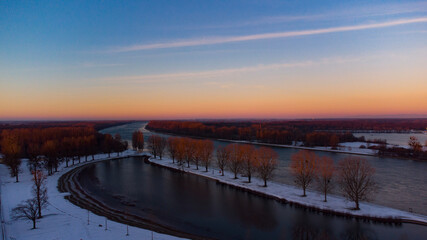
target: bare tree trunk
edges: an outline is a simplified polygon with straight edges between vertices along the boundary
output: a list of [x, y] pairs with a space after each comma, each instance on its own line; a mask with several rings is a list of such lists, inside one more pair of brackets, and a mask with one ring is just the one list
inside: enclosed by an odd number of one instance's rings
[[324, 179], [324, 202], [327, 202], [327, 181], [328, 180]]

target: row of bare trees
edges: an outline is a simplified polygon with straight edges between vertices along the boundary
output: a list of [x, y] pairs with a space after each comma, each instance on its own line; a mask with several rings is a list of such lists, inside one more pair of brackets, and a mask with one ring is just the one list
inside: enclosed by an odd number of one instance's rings
[[[271, 179], [274, 171], [277, 167], [278, 154], [270, 148], [264, 147], [255, 148], [253, 145], [245, 144], [230, 144], [219, 147], [215, 150], [212, 140], [201, 140], [182, 137], [171, 137], [167, 138], [156, 135], [151, 135], [148, 140], [148, 147], [152, 155], [161, 159], [166, 151], [173, 163], [177, 163], [182, 170], [185, 166], [189, 168], [193, 163], [198, 171], [199, 166], [204, 166], [206, 173], [214, 160], [223, 176], [226, 169], [233, 173], [235, 180], [239, 174], [246, 177], [250, 184], [253, 175], [259, 176], [264, 182], [264, 186], [267, 187], [267, 181]], [[327, 202], [327, 194], [330, 193], [335, 185], [339, 185], [345, 197], [354, 202], [356, 206], [355, 209], [359, 209], [359, 205], [360, 201], [366, 200], [371, 197], [376, 188], [374, 177], [375, 170], [366, 159], [352, 156], [339, 161], [336, 166], [331, 158], [325, 156], [319, 157], [314, 151], [302, 150], [291, 156], [291, 162], [290, 166], [291, 172], [294, 176], [296, 185], [302, 188], [304, 198], [306, 195], [306, 189], [315, 182], [318, 189], [324, 196], [324, 201]]]
[[[295, 184], [303, 188], [303, 196], [306, 196], [306, 190], [313, 182], [317, 183], [318, 190], [324, 194], [324, 201], [327, 202], [327, 194], [331, 192], [336, 181], [340, 187], [343, 193], [349, 200], [355, 202], [355, 209], [359, 209], [359, 202], [369, 198], [376, 188], [373, 176], [376, 170], [364, 159], [357, 157], [348, 157], [342, 160], [335, 166], [334, 162], [331, 158], [318, 156], [312, 151], [302, 150], [292, 155], [290, 167], [291, 171], [295, 178]], [[256, 175], [264, 181], [264, 186], [267, 186], [267, 181], [271, 179], [274, 171], [277, 167], [277, 160], [278, 156], [276, 152], [270, 148], [264, 147], [256, 148], [252, 145], [244, 144], [230, 144], [225, 146], [221, 146], [216, 149], [216, 165], [224, 176], [224, 170], [228, 170], [232, 172], [236, 180], [239, 173], [246, 177], [250, 184], [252, 176]], [[212, 163], [214, 154], [214, 148], [212, 140], [200, 140], [182, 137], [172, 137], [166, 138], [156, 135], [152, 135], [149, 139], [149, 148], [154, 157], [159, 156], [161, 160], [164, 150], [166, 150], [173, 163], [177, 163], [183, 169], [185, 165], [188, 169], [193, 163], [198, 171], [200, 165], [204, 166], [206, 171]]]
[[324, 194], [324, 201], [327, 202], [327, 194], [333, 189], [333, 179], [336, 178], [345, 197], [351, 201], [355, 202], [355, 209], [359, 211], [359, 202], [368, 199], [375, 190], [376, 186], [373, 176], [375, 172], [375, 170], [366, 159], [351, 156], [339, 161], [337, 168], [330, 157], [319, 157], [313, 151], [302, 150], [292, 155], [290, 167], [295, 179], [295, 184], [303, 188], [303, 196], [306, 197], [306, 189], [310, 186], [313, 181], [317, 181], [318, 190]]
[[173, 163], [177, 163], [180, 168], [189, 167], [193, 163], [198, 171], [200, 165], [205, 168], [206, 173], [214, 160], [214, 153], [216, 153], [216, 165], [224, 176], [224, 170], [229, 169], [233, 174], [236, 180], [239, 173], [248, 178], [249, 183], [253, 175], [257, 175], [264, 180], [264, 186], [267, 186], [267, 181], [272, 178], [273, 172], [277, 166], [277, 153], [270, 148], [262, 147], [255, 149], [252, 145], [230, 144], [226, 146], [217, 147], [216, 152], [212, 140], [200, 140], [182, 137], [172, 137], [166, 138], [156, 135], [152, 135], [148, 140], [148, 144], [151, 154], [156, 158], [158, 155], [161, 160], [164, 152], [166, 150]]
[[267, 181], [273, 176], [273, 172], [277, 166], [277, 160], [278, 156], [276, 152], [270, 148], [265, 147], [261, 147], [256, 150], [253, 145], [228, 144], [227, 146], [218, 148], [217, 151], [218, 166], [220, 167], [223, 172], [225, 167], [227, 167], [234, 174], [234, 178], [237, 179], [237, 175], [240, 173], [248, 178], [249, 184], [253, 175], [258, 175], [264, 182], [264, 186], [267, 187]]

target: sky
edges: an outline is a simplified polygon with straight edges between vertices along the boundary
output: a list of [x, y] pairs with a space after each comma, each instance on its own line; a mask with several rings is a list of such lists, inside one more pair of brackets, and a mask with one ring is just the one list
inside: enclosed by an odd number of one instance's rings
[[0, 4], [0, 120], [152, 119], [237, 118], [331, 118], [354, 117], [427, 117], [427, 1], [278, 1], [272, 0], [216, 1], [12, 1], [2, 0]]

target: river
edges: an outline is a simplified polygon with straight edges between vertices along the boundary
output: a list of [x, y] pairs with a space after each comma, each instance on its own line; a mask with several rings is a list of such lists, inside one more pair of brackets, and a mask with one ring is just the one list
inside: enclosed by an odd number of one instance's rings
[[368, 222], [352, 219], [321, 214], [298, 208], [217, 183], [213, 180], [189, 174], [185, 174], [146, 163], [140, 158], [125, 158], [116, 160], [108, 160], [88, 166], [80, 172], [79, 181], [83, 188], [93, 197], [116, 209], [128, 212], [179, 232], [184, 232], [204, 238], [223, 239], [369, 239], [423, 239], [427, 234], [427, 227], [413, 224], [394, 225]]
[[[375, 177], [379, 188], [371, 200], [371, 202], [381, 205], [407, 211], [411, 210], [416, 213], [427, 215], [427, 182], [427, 162], [416, 161], [404, 159], [370, 156], [362, 156], [369, 161], [376, 170]], [[293, 185], [293, 179], [289, 167], [291, 155], [297, 152], [298, 149], [274, 147], [274, 149], [279, 155], [279, 164], [274, 176], [273, 181]], [[105, 129], [100, 132], [113, 134], [118, 133], [125, 139], [130, 140], [133, 132], [138, 129], [143, 130], [145, 140], [153, 133], [144, 129], [146, 122], [137, 122]], [[319, 151], [315, 153], [322, 156], [329, 156], [336, 162], [344, 158], [349, 156], [349, 154], [326, 152]], [[221, 141], [214, 141], [215, 146], [229, 144]], [[338, 187], [334, 190], [335, 194], [339, 194]], [[168, 137], [164, 133], [160, 135]]]

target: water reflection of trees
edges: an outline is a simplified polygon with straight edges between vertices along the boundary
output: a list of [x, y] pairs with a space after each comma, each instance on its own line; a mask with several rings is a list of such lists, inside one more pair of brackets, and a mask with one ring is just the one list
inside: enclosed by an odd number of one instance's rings
[[371, 229], [366, 228], [362, 228], [358, 223], [357, 225], [353, 226], [350, 228], [346, 228], [340, 235], [340, 239], [347, 240], [371, 240], [378, 239], [377, 234]]
[[305, 223], [300, 223], [302, 224], [296, 224], [292, 229], [292, 239], [297, 240], [335, 240], [335, 237], [327, 231], [323, 230], [322, 231], [316, 228], [309, 224]]
[[246, 234], [250, 234], [252, 231], [252, 229], [256, 229], [264, 231], [268, 231], [276, 229], [278, 223], [276, 211], [274, 204], [277, 204], [273, 201], [267, 201], [261, 197], [255, 196], [246, 192], [232, 189], [228, 186], [221, 186], [223, 193], [219, 196], [223, 198], [223, 201], [229, 203], [222, 207], [226, 208], [225, 212], [228, 216], [228, 217], [236, 219], [236, 221], [243, 223], [244, 226], [249, 226]]

